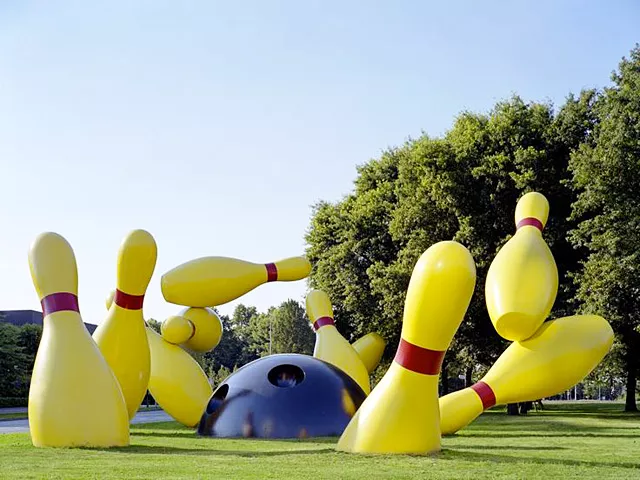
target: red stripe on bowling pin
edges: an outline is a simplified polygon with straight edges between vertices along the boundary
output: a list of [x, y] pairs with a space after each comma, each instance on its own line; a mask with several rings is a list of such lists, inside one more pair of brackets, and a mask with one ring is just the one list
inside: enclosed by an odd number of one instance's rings
[[133, 310], [139, 310], [143, 308], [144, 295], [131, 295], [116, 289], [114, 299], [114, 303], [120, 307], [124, 309]]
[[394, 361], [407, 369], [417, 373], [428, 375], [439, 375], [445, 353], [445, 351], [438, 351], [432, 350], [412, 344], [403, 339], [401, 339]]
[[67, 292], [58, 292], [45, 297], [41, 300], [41, 304], [43, 311], [43, 317], [60, 311], [72, 311], [79, 312], [79, 307], [77, 295]]
[[480, 381], [470, 387], [473, 391], [474, 390], [481, 400], [485, 410], [495, 405], [496, 403], [496, 399], [495, 394], [489, 385], [484, 382]]
[[326, 317], [321, 317], [316, 320], [313, 324], [314, 331], [316, 331], [322, 327], [326, 325], [334, 325], [334, 320], [330, 317], [324, 316]]
[[541, 221], [533, 217], [526, 217], [528, 218], [524, 218], [517, 223], [516, 229], [518, 229], [524, 226], [533, 226], [541, 231], [543, 231], [543, 225]]
[[268, 279], [267, 277], [267, 282], [277, 281], [278, 277], [278, 275], [277, 266], [273, 263], [267, 263], [269, 264], [265, 264], [265, 266], [267, 271]]

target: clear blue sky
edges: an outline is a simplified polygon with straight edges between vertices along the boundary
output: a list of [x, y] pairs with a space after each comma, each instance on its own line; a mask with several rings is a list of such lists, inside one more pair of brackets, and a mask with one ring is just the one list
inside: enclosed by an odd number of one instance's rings
[[[312, 205], [321, 199], [335, 201], [351, 191], [358, 165], [424, 131], [435, 136], [447, 130], [460, 110], [486, 111], [497, 101], [518, 92], [526, 100], [562, 102], [569, 92], [608, 85], [611, 72], [640, 38], [640, 4], [635, 1], [586, 2], [570, 1], [469, 2], [205, 1], [173, 2], [164, 1], [54, 2], [0, 1], [0, 309], [40, 309], [27, 264], [28, 246], [39, 232], [53, 230], [65, 236], [74, 248], [79, 265], [81, 314], [86, 322], [100, 323], [105, 316], [104, 297], [115, 285], [115, 263], [118, 246], [129, 229], [145, 228], [155, 236], [160, 254], [145, 305], [145, 316], [161, 320], [181, 308], [164, 302], [159, 287], [160, 275], [180, 263], [204, 255], [226, 255], [262, 263], [302, 253]], [[303, 282], [265, 285], [238, 300], [262, 311], [290, 297], [302, 301], [307, 285]], [[229, 314], [238, 301], [219, 308]]]

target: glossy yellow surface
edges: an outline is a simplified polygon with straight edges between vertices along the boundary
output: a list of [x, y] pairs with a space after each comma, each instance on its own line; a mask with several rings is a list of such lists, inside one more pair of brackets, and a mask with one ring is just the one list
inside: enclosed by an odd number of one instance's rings
[[214, 349], [219, 343], [222, 337], [223, 332], [222, 327], [222, 322], [213, 310], [209, 308], [194, 308], [183, 309], [180, 313], [182, 317], [189, 320], [194, 326], [195, 330], [193, 336], [186, 341], [183, 346], [195, 352], [208, 352]]
[[[385, 375], [362, 404], [346, 428], [338, 442], [337, 450], [362, 453], [401, 454], [426, 454], [441, 450], [440, 417], [438, 395], [439, 374], [432, 375], [415, 372], [404, 367], [394, 360]], [[425, 251], [415, 265], [407, 292], [403, 318], [402, 339], [424, 348], [443, 351], [447, 349], [465, 314], [473, 293], [476, 279], [476, 270], [472, 256], [465, 247], [454, 241], [438, 242]]]
[[[165, 273], [161, 279], [161, 290], [166, 301], [175, 304], [191, 307], [209, 307], [218, 306], [236, 299], [268, 281], [268, 275], [265, 265], [227, 257], [211, 256], [196, 259], [180, 265]], [[278, 273], [277, 281], [293, 281], [303, 279], [309, 275], [311, 268], [310, 264], [305, 257], [293, 257], [275, 262]]]
[[[133, 310], [122, 308], [114, 303], [112, 298], [106, 318], [94, 331], [93, 337], [119, 382], [126, 401], [130, 420], [134, 417], [147, 391], [151, 365], [150, 355], [142, 309]], [[156, 265], [157, 255], [157, 245], [152, 235], [144, 230], [134, 230], [125, 237], [118, 250], [116, 284], [118, 289], [126, 294], [138, 296], [145, 294]]]
[[[518, 228], [515, 234], [500, 250], [491, 264], [486, 277], [485, 290], [486, 305], [492, 322], [498, 334], [507, 340], [516, 341], [524, 340], [534, 334], [550, 313], [556, 297], [558, 288], [558, 272], [554, 258], [539, 229], [533, 226], [525, 226]], [[530, 192], [522, 197], [517, 204], [515, 218], [516, 226], [523, 218], [532, 217], [537, 219], [544, 225], [547, 221], [549, 206], [545, 197], [538, 192]]]
[[377, 333], [373, 332], [362, 337], [352, 344], [352, 346], [356, 351], [370, 374], [375, 370], [379, 363], [383, 354], [386, 344], [385, 340]]
[[[575, 315], [548, 321], [531, 337], [525, 341], [512, 343], [503, 353], [481, 381], [487, 383], [492, 389], [495, 395], [497, 405], [529, 401], [554, 395], [571, 388], [587, 376], [602, 360], [610, 350], [614, 337], [612, 328], [604, 318], [596, 315]], [[482, 403], [476, 393], [469, 388], [445, 396], [440, 399], [442, 434], [454, 433], [470, 423], [483, 411]]]
[[193, 427], [197, 425], [213, 392], [206, 375], [198, 363], [184, 350], [178, 346], [168, 343], [150, 327], [146, 327], [151, 353], [151, 374], [149, 384], [149, 390], [160, 406], [177, 421], [188, 427]]
[[161, 334], [163, 339], [172, 344], [179, 345], [190, 339], [195, 333], [195, 328], [192, 322], [181, 316], [175, 315], [166, 318], [161, 325]]
[[[313, 356], [329, 363], [339, 368], [349, 375], [363, 390], [366, 394], [370, 394], [370, 383], [369, 374], [362, 360], [348, 341], [342, 336], [334, 325], [323, 325], [316, 333], [316, 341]], [[306, 309], [309, 319], [312, 324], [319, 318], [326, 317], [333, 319], [333, 311], [329, 296], [322, 290], [312, 290], [306, 297]]]
[[[59, 311], [44, 317], [42, 336], [36, 356], [29, 390], [28, 411], [30, 433], [34, 447], [98, 447], [125, 446], [129, 444], [129, 421], [125, 401], [117, 380], [86, 328], [80, 314], [74, 311]], [[31, 246], [28, 258], [33, 283], [39, 298], [58, 292], [65, 292], [77, 295], [78, 289], [77, 265], [74, 253], [68, 242], [58, 234], [48, 232], [38, 236]]]

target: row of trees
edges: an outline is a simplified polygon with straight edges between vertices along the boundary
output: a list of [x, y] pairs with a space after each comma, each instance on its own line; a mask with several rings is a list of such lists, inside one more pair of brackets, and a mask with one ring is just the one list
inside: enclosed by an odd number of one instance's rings
[[29, 324], [18, 327], [12, 324], [2, 322], [0, 318], [0, 406], [4, 406], [5, 402], [1, 398], [26, 398], [28, 394], [31, 374], [42, 332], [42, 326]]
[[435, 242], [451, 239], [461, 242], [471, 251], [477, 266], [477, 287], [466, 317], [446, 355], [443, 367], [441, 393], [449, 392], [449, 378], [465, 375], [467, 385], [483, 374], [509, 344], [494, 331], [484, 304], [484, 283], [488, 267], [498, 251], [515, 232], [514, 211], [518, 199], [527, 191], [539, 191], [549, 199], [551, 211], [544, 235], [555, 257], [560, 275], [560, 289], [550, 318], [579, 313], [598, 313], [610, 321], [616, 333], [616, 343], [606, 361], [587, 381], [611, 382], [611, 376], [626, 376], [626, 410], [636, 410], [635, 398], [639, 344], [640, 241], [640, 50], [637, 45], [628, 58], [623, 58], [609, 88], [584, 90], [578, 95], [571, 94], [557, 111], [548, 103], [525, 103], [518, 95], [497, 104], [488, 114], [462, 112], [446, 135], [435, 139], [425, 134], [385, 153], [359, 167], [354, 191], [336, 203], [322, 201], [316, 204], [306, 236], [307, 254], [313, 266], [310, 281], [311, 287], [325, 289], [333, 301], [338, 327], [350, 341], [373, 330], [379, 332], [390, 343], [377, 375], [385, 372], [399, 342], [405, 293], [413, 267], [420, 254]]

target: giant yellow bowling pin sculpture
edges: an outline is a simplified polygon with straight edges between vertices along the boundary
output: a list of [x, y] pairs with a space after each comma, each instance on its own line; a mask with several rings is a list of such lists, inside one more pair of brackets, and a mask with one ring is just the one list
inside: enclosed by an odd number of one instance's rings
[[151, 353], [151, 374], [149, 384], [149, 390], [160, 406], [177, 421], [188, 427], [195, 427], [198, 423], [205, 410], [213, 391], [206, 375], [198, 363], [184, 350], [180, 347], [167, 342], [151, 328], [146, 327]]
[[438, 379], [443, 358], [465, 314], [473, 293], [476, 277], [475, 263], [469, 251], [457, 242], [447, 241], [435, 244], [425, 251], [415, 265], [406, 295], [400, 344], [391, 367], [362, 404], [345, 429], [337, 445], [337, 450], [360, 453], [411, 454], [425, 454], [440, 450], [440, 416], [438, 398]]
[[195, 352], [208, 352], [214, 349], [220, 342], [222, 335], [222, 322], [215, 312], [209, 308], [188, 308], [182, 310], [179, 315], [170, 316], [161, 324], [161, 331], [163, 339], [168, 342], [173, 344], [180, 345]]
[[370, 394], [370, 381], [367, 369], [358, 354], [345, 338], [339, 333], [334, 324], [333, 311], [329, 296], [322, 290], [312, 290], [306, 297], [306, 311], [316, 333], [316, 341], [313, 354], [314, 357], [332, 364], [346, 373], [361, 387], [365, 394]]
[[125, 237], [118, 252], [117, 269], [117, 286], [106, 318], [93, 333], [93, 337], [119, 381], [126, 401], [130, 420], [134, 417], [147, 391], [151, 366], [150, 354], [143, 313], [143, 305], [144, 297], [155, 267], [157, 258], [157, 245], [152, 235], [144, 230], [134, 230]]
[[380, 362], [386, 346], [386, 342], [378, 333], [372, 332], [360, 338], [351, 345], [356, 351], [370, 374], [373, 372]]
[[614, 337], [612, 328], [606, 320], [597, 315], [576, 315], [548, 321], [529, 339], [511, 344], [482, 379], [471, 387], [440, 397], [441, 429], [443, 435], [452, 434], [469, 424], [486, 409], [496, 405], [529, 401], [554, 395], [571, 388], [589, 374], [601, 361], [610, 349]]
[[557, 294], [558, 284], [558, 272], [554, 258], [542, 235], [542, 231], [548, 219], [549, 207], [547, 199], [541, 193], [529, 192], [518, 201], [515, 213], [516, 233], [500, 250], [488, 269], [485, 286], [485, 295], [488, 312], [492, 322], [498, 334], [507, 340], [516, 341], [523, 340], [534, 334], [550, 313]]
[[[151, 366], [148, 388], [154, 398], [167, 414], [171, 416], [177, 421], [188, 427], [194, 427], [199, 421], [213, 392], [206, 375], [198, 363], [184, 350], [178, 346], [167, 342], [150, 327], [146, 325], [145, 329], [150, 350]], [[116, 292], [112, 291], [106, 298], [106, 307], [110, 310]]]
[[310, 264], [305, 257], [293, 257], [273, 263], [259, 264], [233, 258], [214, 256], [199, 258], [185, 263], [174, 268], [163, 275], [161, 279], [161, 290], [166, 301], [175, 304], [191, 307], [210, 307], [222, 305], [239, 297], [267, 282], [282, 281], [294, 281], [302, 279], [309, 275], [311, 268]]
[[36, 356], [30, 384], [28, 407], [29, 426], [33, 445], [37, 447], [101, 447], [124, 446], [129, 444], [129, 420], [125, 401], [121, 389], [115, 376], [87, 330], [80, 315], [77, 296], [78, 282], [76, 258], [70, 245], [63, 237], [55, 233], [48, 232], [37, 236], [30, 249], [29, 262], [32, 279], [43, 309], [43, 332]]

